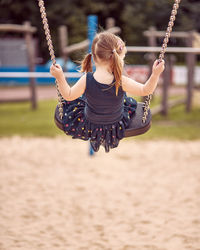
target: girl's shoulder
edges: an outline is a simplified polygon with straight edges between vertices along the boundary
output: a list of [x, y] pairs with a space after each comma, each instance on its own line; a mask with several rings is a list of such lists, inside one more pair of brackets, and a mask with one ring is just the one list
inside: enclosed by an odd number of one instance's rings
[[93, 76], [93, 72], [87, 72], [86, 75], [86, 81], [92, 80]]
[[113, 78], [108, 80], [109, 79], [104, 79], [104, 77], [101, 78], [101, 76], [95, 76], [95, 72], [88, 72], [87, 75], [87, 79], [97, 84], [98, 85], [102, 86], [106, 85], [104, 86], [109, 86], [113, 85], [113, 84], [115, 81], [114, 76]]

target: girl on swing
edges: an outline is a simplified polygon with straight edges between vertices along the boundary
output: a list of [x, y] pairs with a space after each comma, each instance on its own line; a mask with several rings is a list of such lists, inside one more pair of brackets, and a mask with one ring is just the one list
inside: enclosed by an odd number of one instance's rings
[[[137, 107], [137, 103], [135, 99], [126, 96], [126, 92], [132, 95], [141, 96], [145, 96], [153, 93], [157, 85], [160, 75], [164, 69], [164, 60], [159, 64], [157, 59], [153, 65], [152, 74], [145, 84], [139, 83], [123, 75], [122, 75], [126, 50], [125, 43], [117, 36], [108, 32], [101, 32], [96, 35], [93, 41], [92, 48], [92, 53], [86, 55], [81, 65], [81, 72], [87, 72], [77, 82], [72, 88], [67, 83], [64, 75], [61, 66], [57, 64], [51, 66], [50, 72], [57, 79], [59, 90], [65, 101], [63, 105], [63, 120], [64, 130], [67, 135], [71, 135], [72, 137], [90, 141], [92, 148], [96, 153], [99, 149], [100, 145], [104, 146], [106, 153], [110, 148], [114, 148], [118, 146], [119, 142], [124, 136], [125, 129], [128, 127]], [[96, 67], [95, 72], [92, 72], [92, 57]]]

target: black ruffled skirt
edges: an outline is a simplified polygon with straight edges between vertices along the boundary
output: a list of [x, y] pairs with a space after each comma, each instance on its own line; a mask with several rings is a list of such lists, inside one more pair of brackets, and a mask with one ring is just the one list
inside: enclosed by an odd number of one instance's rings
[[125, 129], [129, 126], [131, 119], [134, 115], [137, 107], [137, 103], [135, 99], [125, 96], [124, 103], [124, 110], [122, 119], [120, 121], [110, 124], [103, 125], [101, 124], [95, 124], [91, 122], [85, 117], [84, 110], [86, 103], [85, 98], [81, 97], [73, 101], [65, 101], [63, 105], [63, 120], [64, 130], [66, 134], [72, 136], [73, 139], [78, 138], [84, 140], [90, 140], [90, 143], [94, 151], [97, 152], [99, 149], [100, 145], [104, 146], [106, 152], [109, 152], [110, 148], [114, 148], [118, 146], [120, 140], [124, 137]]

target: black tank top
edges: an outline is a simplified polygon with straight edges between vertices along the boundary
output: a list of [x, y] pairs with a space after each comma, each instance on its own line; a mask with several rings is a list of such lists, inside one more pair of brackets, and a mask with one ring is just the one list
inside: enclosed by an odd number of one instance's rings
[[93, 123], [98, 124], [111, 124], [121, 120], [123, 116], [124, 107], [123, 103], [125, 93], [120, 86], [117, 97], [116, 94], [116, 89], [114, 83], [113, 83], [109, 85], [100, 83], [94, 79], [93, 74], [94, 73], [88, 72], [86, 78], [86, 91], [85, 89], [86, 104], [84, 112], [87, 119]]

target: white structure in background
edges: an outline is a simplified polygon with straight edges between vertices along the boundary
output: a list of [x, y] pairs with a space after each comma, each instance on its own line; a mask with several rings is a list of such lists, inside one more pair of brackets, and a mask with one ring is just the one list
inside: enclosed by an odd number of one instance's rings
[[[187, 74], [187, 68], [184, 66], [174, 66], [173, 69], [173, 75], [172, 82], [176, 84], [177, 85], [184, 85], [186, 84]], [[200, 67], [198, 66], [195, 67], [195, 72], [194, 77], [195, 85], [200, 85]]]
[[[146, 80], [148, 76], [149, 72], [149, 67], [145, 65], [133, 65], [135, 66], [130, 65], [128, 66], [126, 66], [126, 71], [129, 76], [130, 77], [139, 82], [144, 83]], [[187, 67], [185, 66], [174, 66], [173, 69], [171, 79], [173, 84], [178, 85], [186, 85], [187, 83]], [[200, 66], [196, 66], [195, 69], [195, 73], [194, 77], [195, 85], [200, 85]]]

